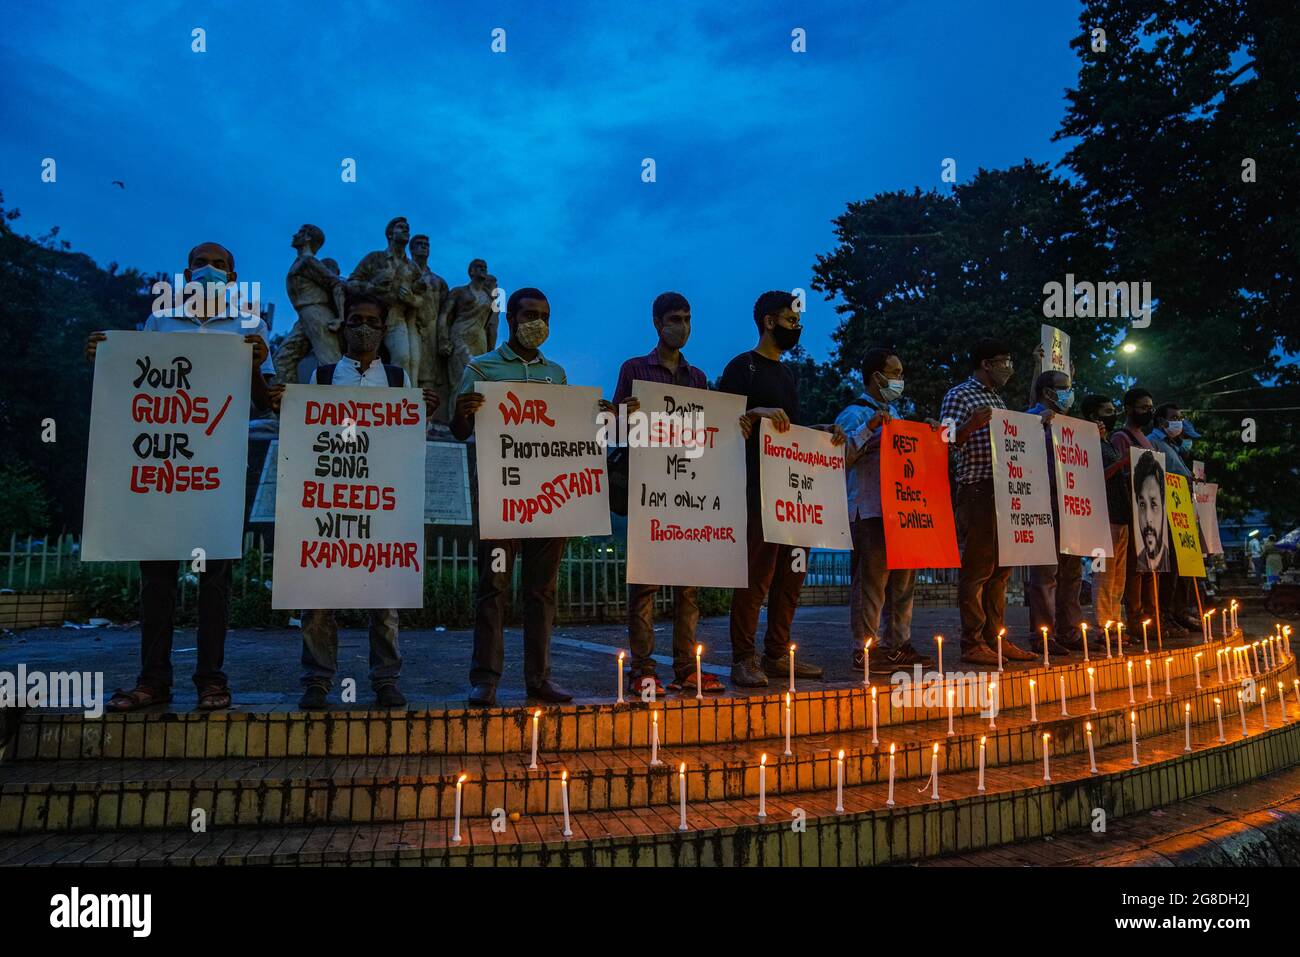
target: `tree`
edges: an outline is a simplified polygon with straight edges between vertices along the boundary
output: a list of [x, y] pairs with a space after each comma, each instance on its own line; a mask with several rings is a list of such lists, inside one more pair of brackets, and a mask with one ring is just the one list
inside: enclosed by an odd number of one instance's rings
[[[5, 211], [0, 193], [0, 326], [4, 331], [5, 373], [0, 388], [0, 437], [7, 461], [39, 479], [50, 498], [48, 515], [53, 528], [29, 530], [56, 532], [80, 526], [84, 488], [92, 371], [82, 355], [86, 336], [97, 329], [132, 328], [150, 311], [149, 279], [133, 269], [118, 273], [116, 263], [103, 270], [84, 254], [71, 252], [67, 242], [59, 240], [57, 228], [37, 239], [17, 233], [12, 225], [20, 216], [18, 209]], [[43, 508], [27, 514], [43, 515]]]
[[[858, 370], [866, 350], [875, 344], [896, 349], [905, 366], [906, 396], [921, 417], [936, 417], [944, 392], [969, 374], [967, 353], [977, 338], [1003, 338], [1011, 345], [1018, 376], [1006, 395], [1010, 407], [1026, 405], [1035, 366], [1048, 282], [1064, 282], [1067, 273], [1100, 276], [1106, 256], [1089, 231], [1081, 190], [1049, 172], [1048, 167], [1027, 161], [1007, 171], [981, 171], [947, 195], [934, 191], [890, 192], [850, 205], [835, 222], [838, 247], [816, 259], [813, 288], [841, 301], [835, 307], [844, 317], [833, 336], [837, 344], [834, 363], [841, 375]], [[1050, 319], [1071, 336], [1079, 390], [1113, 392], [1117, 381], [1111, 351], [1119, 319]]]

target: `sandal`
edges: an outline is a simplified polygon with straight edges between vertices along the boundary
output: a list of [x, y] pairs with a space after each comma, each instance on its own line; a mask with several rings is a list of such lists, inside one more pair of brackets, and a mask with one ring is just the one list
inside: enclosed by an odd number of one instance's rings
[[[705, 673], [702, 677], [702, 694], [720, 694], [725, 692], [725, 687], [715, 675]], [[669, 689], [675, 691], [680, 691], [684, 694], [694, 693], [696, 689], [695, 675], [691, 674], [685, 679], [674, 680]]]
[[138, 685], [129, 692], [119, 688], [105, 705], [105, 710], [114, 713], [124, 713], [138, 710], [155, 705], [170, 702], [171, 698], [170, 691], [163, 689], [157, 689], [142, 685]]
[[648, 674], [639, 676], [633, 679], [631, 685], [631, 689], [633, 696], [643, 698], [647, 697], [645, 693], [646, 684], [649, 682], [653, 684], [653, 695], [656, 699], [664, 696], [666, 692], [664, 687], [656, 676], [652, 674]]
[[197, 708], [201, 711], [211, 711], [229, 709], [233, 703], [229, 687], [209, 686], [200, 691]]

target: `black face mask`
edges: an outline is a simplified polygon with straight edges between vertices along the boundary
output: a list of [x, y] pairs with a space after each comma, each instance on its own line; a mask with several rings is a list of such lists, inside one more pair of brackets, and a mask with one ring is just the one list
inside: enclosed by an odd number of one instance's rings
[[1154, 412], [1150, 410], [1144, 413], [1136, 414], [1133, 418], [1134, 423], [1143, 429], [1148, 429], [1152, 426], [1154, 419]]
[[1100, 420], [1108, 432], [1110, 432], [1114, 430], [1118, 418], [1118, 414], [1113, 414], [1101, 417]]
[[771, 330], [774, 343], [783, 352], [788, 351], [798, 344], [803, 327], [791, 329], [780, 325], [775, 325]]

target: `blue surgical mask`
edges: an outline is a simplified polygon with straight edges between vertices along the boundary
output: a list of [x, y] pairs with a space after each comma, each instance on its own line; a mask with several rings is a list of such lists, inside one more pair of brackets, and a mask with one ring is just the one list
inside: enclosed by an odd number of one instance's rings
[[228, 274], [220, 269], [209, 265], [205, 265], [191, 271], [191, 282], [209, 285], [220, 283], [226, 283], [228, 280]]
[[1069, 410], [1073, 403], [1074, 397], [1074, 393], [1073, 389], [1056, 389], [1054, 393], [1057, 410], [1063, 413]]
[[1192, 439], [1183, 439], [1180, 444], [1180, 447], [1185, 451], [1189, 451], [1192, 446]]
[[880, 391], [882, 399], [886, 402], [894, 402], [902, 397], [904, 389], [904, 379], [889, 379], [886, 386], [881, 386]]
[[1182, 420], [1169, 420], [1165, 428], [1166, 435], [1173, 437], [1181, 434], [1183, 428], [1183, 424]]

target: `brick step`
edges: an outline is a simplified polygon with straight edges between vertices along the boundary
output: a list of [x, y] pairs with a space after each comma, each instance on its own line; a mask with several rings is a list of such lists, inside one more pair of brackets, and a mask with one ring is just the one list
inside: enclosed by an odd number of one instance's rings
[[[286, 757], [427, 754], [506, 754], [531, 748], [532, 709], [514, 707], [476, 710], [454, 709], [383, 711], [167, 713], [158, 712], [86, 718], [81, 715], [34, 710], [25, 712], [13, 750], [16, 760]], [[782, 735], [783, 694], [777, 692], [696, 699], [671, 696], [654, 704], [660, 715], [660, 738], [664, 746], [731, 743]], [[540, 748], [551, 753], [649, 746], [648, 706], [638, 701], [625, 704], [583, 703], [542, 709]], [[869, 697], [860, 685], [799, 691], [795, 696], [796, 726], [812, 734], [870, 729]], [[998, 703], [1003, 710], [1027, 705], [1029, 680], [1035, 680], [1040, 701], [1055, 701], [1061, 675], [1065, 675], [1070, 698], [1088, 693], [1085, 667], [1081, 660], [1063, 666], [1008, 669], [998, 677]], [[891, 699], [890, 684], [878, 684], [878, 726], [883, 727], [945, 717], [940, 698], [927, 707], [897, 706]], [[1198, 655], [1205, 675], [1215, 675], [1214, 652], [1223, 646], [1217, 642], [1168, 650], [1175, 678], [1191, 673]], [[1098, 692], [1126, 686], [1125, 659], [1092, 660]], [[972, 684], [987, 682], [996, 672], [970, 672]], [[1163, 681], [1161, 661], [1152, 656], [1157, 681]], [[1144, 681], [1140, 657], [1135, 680]]]
[[[466, 818], [490, 816], [495, 809], [532, 814], [555, 812], [560, 805], [559, 774], [569, 771], [571, 808], [576, 811], [630, 809], [670, 801], [676, 786], [674, 772], [680, 762], [687, 763], [689, 794], [702, 801], [758, 795], [760, 754], [767, 753], [769, 794], [835, 788], [835, 754], [844, 749], [846, 786], [888, 779], [888, 747], [894, 743], [896, 778], [901, 781], [927, 776], [933, 744], [938, 743], [945, 773], [978, 767], [980, 739], [987, 739], [986, 767], [1004, 767], [1041, 760], [1043, 732], [1049, 733], [1053, 756], [1086, 752], [1085, 722], [1091, 722], [1095, 748], [1129, 741], [1129, 711], [1136, 712], [1140, 739], [1182, 729], [1185, 707], [1190, 704], [1196, 740], [1217, 735], [1214, 698], [1223, 698], [1224, 727], [1241, 726], [1234, 685], [1194, 687], [1194, 677], [1171, 682], [1171, 697], [1156, 685], [1151, 701], [1140, 686], [1130, 706], [1126, 689], [1097, 695], [1097, 712], [1089, 712], [1087, 696], [1075, 700], [1067, 718], [1049, 704], [1032, 724], [1028, 707], [997, 714], [995, 730], [982, 717], [953, 718], [954, 736], [947, 736], [947, 720], [894, 726], [872, 747], [869, 732], [802, 734], [791, 739], [792, 756], [784, 756], [784, 738], [770, 738], [737, 744], [677, 746], [660, 749], [661, 766], [651, 767], [649, 749], [539, 755], [539, 768], [529, 769], [530, 754], [198, 760], [19, 762], [9, 766], [0, 789], [0, 835], [44, 830], [131, 829], [189, 825], [193, 808], [202, 808], [211, 826], [347, 823], [453, 817], [457, 781], [463, 773], [462, 812]], [[1264, 676], [1273, 723], [1300, 720], [1293, 666], [1290, 662]], [[1279, 707], [1275, 689], [1283, 681], [1285, 707]]]
[[[560, 814], [528, 815], [497, 833], [486, 819], [462, 821], [461, 842], [452, 841], [453, 822], [439, 819], [343, 826], [216, 828], [197, 835], [185, 830], [75, 835], [48, 833], [0, 840], [0, 866], [97, 865], [532, 865], [851, 865], [901, 863], [1033, 839], [1089, 826], [1101, 811], [1108, 819], [1135, 814], [1243, 782], [1300, 763], [1300, 721], [1264, 730], [1258, 710], [1248, 714], [1248, 736], [1242, 738], [1239, 721], [1226, 744], [1193, 742], [1194, 752], [1184, 752], [1181, 730], [1142, 740], [1136, 767], [1128, 742], [1097, 749], [1097, 775], [1090, 772], [1087, 754], [1064, 755], [1051, 761], [1052, 782], [1043, 782], [1041, 768], [1028, 765], [986, 771], [986, 792], [977, 791], [977, 772], [940, 773], [940, 801], [911, 782], [895, 783], [895, 807], [885, 806], [887, 784], [873, 783], [844, 788], [844, 813], [836, 813], [834, 791], [799, 792], [770, 796], [766, 822], [759, 821], [754, 798], [688, 804], [686, 831], [679, 831], [676, 801], [627, 811], [573, 812], [570, 837], [565, 838]], [[807, 829], [795, 830], [796, 809], [804, 813]]]

